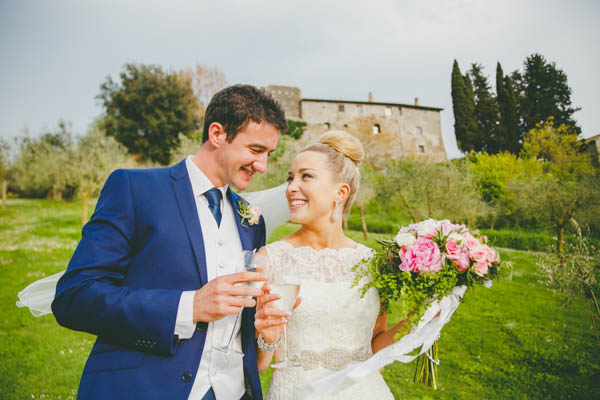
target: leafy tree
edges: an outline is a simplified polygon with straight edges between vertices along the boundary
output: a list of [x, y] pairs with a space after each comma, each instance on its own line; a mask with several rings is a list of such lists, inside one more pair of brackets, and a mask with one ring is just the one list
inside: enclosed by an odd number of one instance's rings
[[476, 133], [476, 126], [474, 100], [474, 96], [472, 86], [468, 89], [467, 85], [470, 84], [470, 79], [464, 77], [461, 72], [456, 60], [454, 60], [451, 81], [451, 93], [453, 104], [453, 110], [455, 122], [454, 126], [457, 143], [460, 150], [464, 152], [470, 151], [474, 149], [474, 136]]
[[498, 132], [500, 149], [508, 151], [514, 154], [518, 154], [521, 149], [521, 136], [519, 126], [519, 120], [517, 110], [517, 103], [512, 83], [512, 79], [508, 76], [504, 76], [501, 65], [498, 61], [496, 73], [496, 89], [499, 112], [499, 121]]
[[565, 304], [571, 303], [578, 298], [586, 298], [590, 317], [598, 346], [600, 346], [600, 336], [598, 332], [598, 325], [600, 318], [600, 307], [598, 297], [600, 293], [600, 249], [591, 239], [590, 229], [586, 229], [583, 234], [576, 220], [569, 221], [574, 225], [577, 239], [575, 243], [565, 243], [564, 258], [557, 256], [556, 246], [548, 251], [538, 255], [538, 266], [546, 275], [546, 283], [549, 288], [566, 294]]
[[463, 163], [434, 163], [407, 158], [400, 160], [392, 160], [386, 163], [385, 178], [377, 188], [379, 198], [383, 199], [388, 204], [401, 204], [414, 222], [428, 218], [441, 219], [449, 218], [455, 222], [474, 222], [476, 218], [486, 215], [488, 206], [481, 199], [472, 173], [469, 166]]
[[542, 165], [534, 158], [519, 158], [514, 154], [506, 152], [490, 155], [484, 152], [467, 156], [467, 160], [474, 175], [475, 182], [483, 200], [490, 206], [490, 212], [486, 217], [492, 230], [497, 222], [510, 225], [519, 225], [534, 220], [533, 216], [529, 215], [520, 208], [515, 200], [516, 193], [511, 189], [513, 180], [528, 182], [538, 178], [542, 172]]
[[44, 197], [56, 199], [71, 199], [74, 195], [75, 191], [70, 174], [71, 170], [67, 167], [71, 164], [74, 148], [74, 144], [70, 130], [70, 124], [60, 120], [57, 132], [48, 132], [35, 139], [25, 137], [21, 139], [14, 165], [14, 187], [16, 192], [23, 197]]
[[2, 200], [2, 210], [6, 210], [6, 200], [8, 180], [8, 176], [10, 168], [10, 161], [9, 157], [10, 147], [9, 143], [2, 138], [0, 138], [0, 188]]
[[113, 170], [123, 167], [132, 167], [134, 162], [128, 158], [126, 148], [119, 143], [112, 137], [108, 137], [100, 130], [98, 126], [92, 126], [84, 137], [79, 138], [76, 149], [73, 154], [71, 161], [67, 167], [71, 169], [70, 174], [74, 184], [77, 188], [77, 193], [81, 200], [82, 204], [82, 226], [88, 221], [88, 205], [89, 201], [93, 196], [97, 196], [103, 184]]
[[147, 65], [126, 64], [123, 71], [120, 75], [121, 81], [120, 85], [116, 84], [109, 75], [101, 87], [101, 91], [98, 97], [102, 102], [106, 112], [102, 127], [108, 136], [112, 136], [126, 147], [131, 154], [139, 155], [142, 160], [150, 160], [166, 165], [170, 159], [171, 152], [179, 143], [179, 134], [188, 135], [199, 129], [198, 101], [192, 90], [190, 79], [181, 73], [173, 72], [164, 72], [159, 66]]
[[566, 73], [557, 67], [554, 62], [550, 63], [541, 55], [536, 53], [530, 56], [525, 60], [523, 74], [513, 73], [513, 80], [518, 94], [519, 108], [521, 120], [521, 132], [528, 132], [532, 129], [536, 129], [537, 124], [544, 123], [552, 116], [557, 126], [564, 125], [573, 127], [578, 135], [581, 131], [573, 118], [573, 114], [581, 108], [572, 108], [571, 97], [572, 90], [568, 85]]
[[366, 206], [376, 195], [376, 186], [375, 173], [372, 167], [365, 165], [360, 165], [360, 176], [361, 180], [360, 187], [356, 195], [355, 202], [359, 207], [360, 211], [362, 229], [365, 240], [368, 240], [368, 231], [365, 217], [366, 213]]
[[197, 117], [203, 121], [205, 110], [213, 96], [220, 90], [224, 88], [228, 85], [226, 78], [223, 72], [216, 67], [212, 68], [206, 67], [198, 63], [194, 68], [190, 68], [182, 72], [183, 78], [189, 81], [194, 94], [198, 101], [199, 106], [197, 112]]
[[306, 129], [307, 124], [305, 121], [297, 120], [292, 120], [288, 119], [287, 122], [288, 128], [282, 133], [291, 137], [296, 140], [300, 139]]
[[537, 160], [542, 166], [543, 173], [535, 180], [516, 182], [514, 189], [516, 193], [516, 198], [524, 208], [539, 216], [556, 230], [557, 238], [557, 244], [556, 248], [562, 264], [564, 264], [564, 244], [565, 230], [572, 218], [587, 223], [581, 219], [591, 210], [595, 210], [594, 214], [598, 214], [600, 210], [600, 175], [592, 166], [589, 153], [580, 151], [584, 143], [579, 140], [574, 128], [563, 124], [556, 128], [552, 117], [543, 124], [539, 124], [526, 135], [523, 145], [523, 157]]
[[492, 93], [488, 78], [483, 73], [483, 67], [481, 64], [473, 63], [470, 74], [473, 80], [474, 94], [474, 112], [478, 127], [475, 139], [474, 149], [477, 151], [486, 151], [493, 154], [499, 152], [501, 148], [498, 135], [498, 105], [495, 97]]

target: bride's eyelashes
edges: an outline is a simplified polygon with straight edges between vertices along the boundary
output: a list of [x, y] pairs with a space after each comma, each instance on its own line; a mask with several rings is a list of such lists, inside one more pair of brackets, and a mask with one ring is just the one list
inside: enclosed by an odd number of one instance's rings
[[[302, 175], [302, 179], [307, 179], [314, 178], [314, 176], [308, 173], [303, 173]], [[287, 181], [289, 184], [293, 179], [293, 177], [292, 176], [288, 176]]]

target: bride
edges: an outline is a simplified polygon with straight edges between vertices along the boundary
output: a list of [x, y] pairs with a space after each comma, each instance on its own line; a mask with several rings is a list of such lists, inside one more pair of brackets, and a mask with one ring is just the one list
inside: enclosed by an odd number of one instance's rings
[[267, 256], [273, 272], [290, 265], [301, 268], [301, 303], [288, 318], [273, 304], [280, 297], [265, 286], [264, 294], [258, 301], [255, 325], [258, 335], [258, 371], [265, 371], [273, 360], [275, 344], [280, 340], [283, 324], [288, 323], [289, 352], [291, 360], [302, 363], [302, 367], [275, 369], [267, 395], [267, 400], [290, 399], [394, 399], [378, 370], [334, 396], [310, 392], [310, 383], [341, 369], [352, 362], [366, 360], [379, 350], [393, 343], [394, 333], [402, 326], [402, 322], [388, 331], [386, 314], [381, 314], [378, 293], [372, 288], [362, 299], [359, 288], [351, 287], [355, 277], [351, 267], [373, 254], [371, 249], [345, 236], [342, 227], [342, 214], [347, 215], [358, 190], [360, 178], [357, 166], [364, 154], [360, 141], [344, 131], [330, 131], [322, 136], [317, 143], [302, 150], [296, 157], [289, 173], [286, 193], [292, 221], [302, 225], [299, 230], [283, 239], [263, 247], [258, 253]]

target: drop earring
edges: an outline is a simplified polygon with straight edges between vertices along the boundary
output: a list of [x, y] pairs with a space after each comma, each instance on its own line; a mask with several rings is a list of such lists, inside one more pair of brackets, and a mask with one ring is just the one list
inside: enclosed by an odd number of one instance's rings
[[342, 212], [341, 208], [340, 203], [336, 202], [336, 203], [333, 214], [333, 220], [334, 222], [339, 220], [341, 217]]

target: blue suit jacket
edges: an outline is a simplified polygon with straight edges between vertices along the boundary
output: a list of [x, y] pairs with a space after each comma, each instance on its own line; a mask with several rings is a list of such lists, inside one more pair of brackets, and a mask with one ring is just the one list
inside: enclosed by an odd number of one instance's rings
[[[85, 331], [98, 336], [85, 367], [79, 387], [79, 399], [187, 399], [196, 375], [205, 342], [207, 323], [199, 323], [191, 339], [179, 341], [173, 336], [180, 295], [184, 290], [196, 290], [207, 282], [206, 260], [201, 227], [185, 161], [168, 168], [137, 170], [116, 170], [107, 180], [99, 198], [94, 214], [83, 229], [82, 237], [64, 275], [58, 283], [52, 310], [59, 324], [74, 330]], [[262, 399], [256, 356], [254, 336], [254, 309], [243, 309], [241, 328], [247, 393], [254, 399]], [[229, 189], [228, 196], [232, 202], [243, 249], [250, 250], [263, 246], [265, 242], [264, 220], [253, 226], [242, 226], [238, 208], [239, 196]]]

